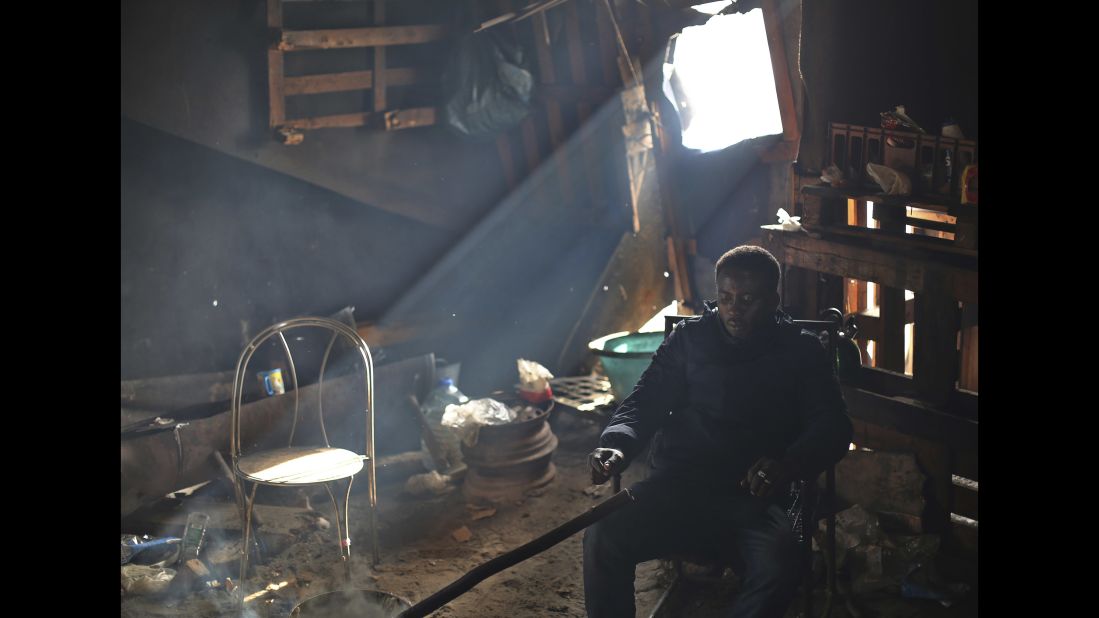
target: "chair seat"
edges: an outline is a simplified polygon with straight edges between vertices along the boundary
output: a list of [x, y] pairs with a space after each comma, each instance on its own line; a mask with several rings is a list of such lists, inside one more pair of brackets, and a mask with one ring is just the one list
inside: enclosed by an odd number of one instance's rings
[[237, 462], [237, 468], [240, 475], [247, 480], [272, 485], [287, 486], [317, 484], [347, 478], [359, 472], [363, 467], [365, 457], [344, 449], [327, 447], [290, 447], [259, 452], [240, 457]]

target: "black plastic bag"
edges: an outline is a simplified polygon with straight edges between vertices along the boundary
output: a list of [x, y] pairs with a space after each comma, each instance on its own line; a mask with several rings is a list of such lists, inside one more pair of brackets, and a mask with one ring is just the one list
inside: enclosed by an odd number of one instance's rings
[[449, 65], [444, 82], [446, 97], [444, 116], [447, 124], [464, 134], [474, 137], [489, 137], [515, 126], [530, 112], [533, 81], [532, 73], [527, 65], [527, 55], [521, 47], [495, 29], [467, 36], [461, 40]]

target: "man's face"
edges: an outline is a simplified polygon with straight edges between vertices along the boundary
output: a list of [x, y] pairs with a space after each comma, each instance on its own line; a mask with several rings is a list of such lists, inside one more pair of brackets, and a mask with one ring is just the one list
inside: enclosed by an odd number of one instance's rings
[[778, 296], [776, 290], [765, 282], [765, 278], [756, 273], [736, 268], [725, 268], [717, 275], [718, 310], [722, 325], [730, 336], [735, 339], [747, 339], [771, 322], [778, 304]]

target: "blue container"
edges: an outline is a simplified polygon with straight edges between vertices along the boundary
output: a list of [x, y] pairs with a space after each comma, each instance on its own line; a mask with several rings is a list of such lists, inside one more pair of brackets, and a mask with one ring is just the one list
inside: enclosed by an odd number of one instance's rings
[[604, 369], [611, 384], [611, 389], [616, 401], [621, 402], [632, 392], [641, 375], [651, 362], [653, 354], [665, 338], [663, 332], [649, 332], [639, 333], [618, 332], [588, 342], [589, 349], [601, 358]]

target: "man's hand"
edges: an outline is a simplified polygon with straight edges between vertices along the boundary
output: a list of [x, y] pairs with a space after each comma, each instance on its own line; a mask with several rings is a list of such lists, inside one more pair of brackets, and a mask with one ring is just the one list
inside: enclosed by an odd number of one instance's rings
[[740, 483], [741, 488], [748, 488], [753, 496], [767, 497], [777, 488], [785, 488], [793, 479], [793, 471], [789, 465], [763, 456], [749, 470], [745, 478]]
[[618, 472], [620, 472], [624, 462], [624, 453], [620, 450], [609, 448], [596, 448], [589, 456], [588, 460], [591, 467], [592, 484], [600, 485], [604, 483]]

